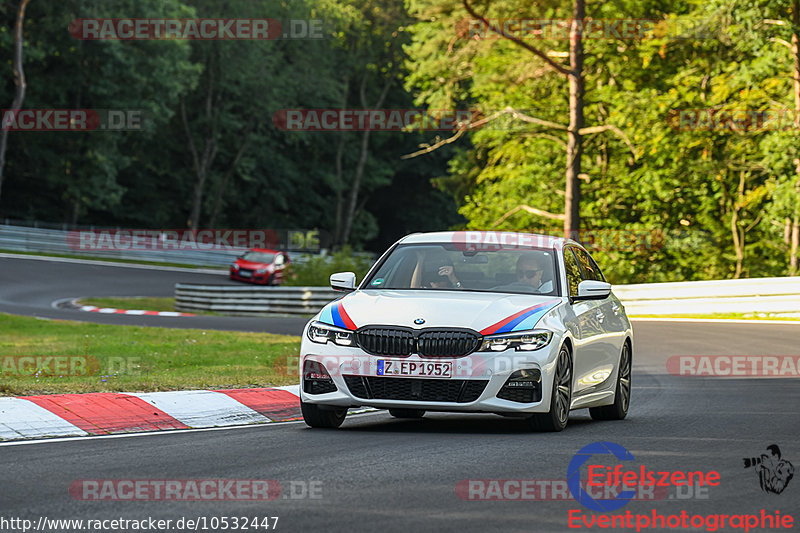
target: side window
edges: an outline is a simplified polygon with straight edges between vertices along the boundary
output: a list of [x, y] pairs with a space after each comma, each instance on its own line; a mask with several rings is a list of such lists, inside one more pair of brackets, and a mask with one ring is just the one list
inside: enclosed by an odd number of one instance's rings
[[606, 282], [607, 281], [605, 277], [597, 264], [591, 256], [589, 256], [589, 258], [593, 266], [598, 277], [597, 279], [600, 281]]
[[574, 250], [581, 268], [583, 280], [588, 280], [605, 281], [605, 280], [598, 266], [585, 250], [576, 248]]
[[278, 254], [275, 259], [274, 263], [276, 266], [280, 266], [284, 265], [284, 257], [282, 254]]
[[577, 296], [578, 292], [578, 285], [581, 280], [581, 275], [578, 263], [572, 251], [572, 247], [564, 248], [564, 261], [565, 265], [568, 288], [570, 296]]

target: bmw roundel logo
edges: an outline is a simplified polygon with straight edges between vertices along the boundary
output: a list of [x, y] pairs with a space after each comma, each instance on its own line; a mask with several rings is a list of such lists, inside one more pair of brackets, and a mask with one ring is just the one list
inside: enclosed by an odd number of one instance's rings
[[418, 325], [421, 325], [425, 323], [425, 320], [422, 318], [418, 318], [414, 320], [414, 323]]

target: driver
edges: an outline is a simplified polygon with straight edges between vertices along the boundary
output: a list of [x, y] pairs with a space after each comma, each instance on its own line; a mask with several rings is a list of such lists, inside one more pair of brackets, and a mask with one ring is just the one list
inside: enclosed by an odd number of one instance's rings
[[[432, 267], [428, 273], [426, 286], [436, 289], [457, 288], [461, 288], [462, 284], [455, 275], [454, 267], [451, 261], [445, 258], [442, 258], [432, 263]], [[437, 267], [434, 265], [441, 265]]]
[[542, 279], [544, 271], [543, 264], [543, 260], [537, 255], [531, 254], [521, 255], [517, 262], [516, 270], [517, 282], [532, 286], [537, 291], [542, 293], [551, 292], [553, 289], [553, 283], [550, 279], [542, 284]]

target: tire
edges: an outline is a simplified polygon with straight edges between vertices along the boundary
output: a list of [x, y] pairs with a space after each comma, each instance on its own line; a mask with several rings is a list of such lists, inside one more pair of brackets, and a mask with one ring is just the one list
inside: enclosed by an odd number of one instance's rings
[[567, 426], [571, 401], [572, 383], [572, 367], [571, 354], [567, 346], [562, 346], [558, 356], [551, 396], [550, 407], [548, 413], [534, 414], [528, 419], [533, 430], [545, 432], [560, 432]]
[[423, 417], [426, 411], [418, 409], [389, 409], [389, 412], [393, 417], [401, 419], [419, 419]]
[[615, 399], [613, 404], [589, 409], [592, 419], [597, 420], [621, 420], [625, 418], [629, 409], [631, 393], [631, 375], [632, 359], [630, 345], [625, 341], [620, 358], [620, 362], [615, 393]]
[[306, 403], [301, 401], [301, 410], [305, 422], [309, 427], [316, 428], [338, 428], [346, 418], [347, 412], [346, 408], [321, 409], [319, 405]]
[[274, 280], [274, 274], [270, 274], [265, 284], [267, 286], [271, 286], [275, 285]]

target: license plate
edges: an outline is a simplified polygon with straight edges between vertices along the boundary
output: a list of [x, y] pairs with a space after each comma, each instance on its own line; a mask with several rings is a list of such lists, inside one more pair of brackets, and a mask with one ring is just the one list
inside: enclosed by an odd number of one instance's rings
[[377, 360], [377, 376], [415, 377], [424, 378], [452, 378], [452, 362], [425, 362], [401, 360]]
[[242, 277], [250, 277], [252, 276], [252, 272], [248, 271], [240, 271], [239, 274]]

